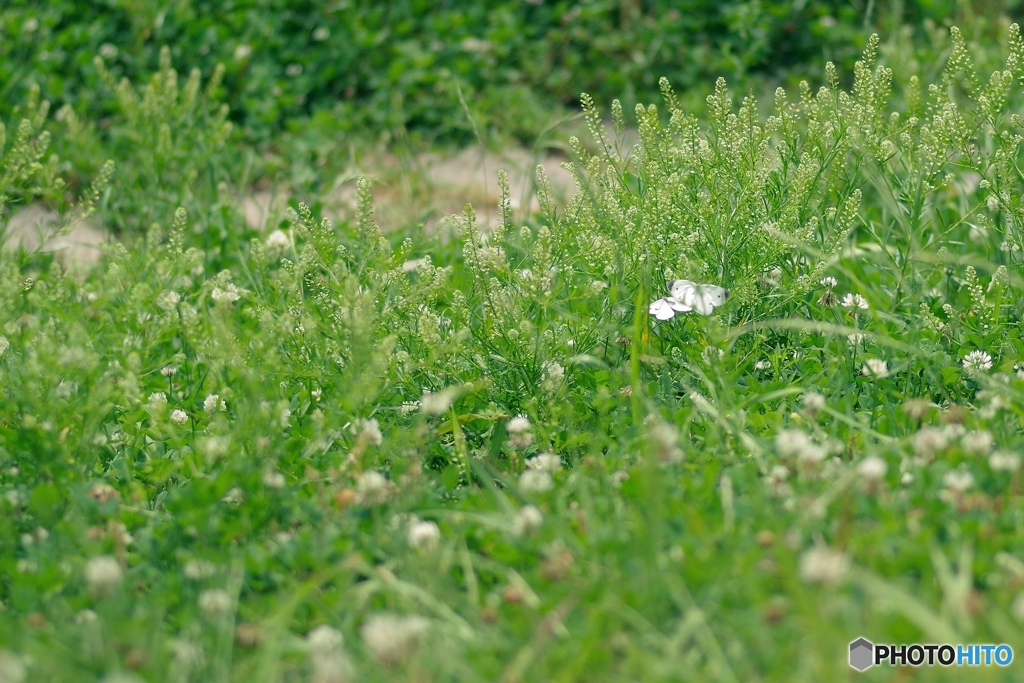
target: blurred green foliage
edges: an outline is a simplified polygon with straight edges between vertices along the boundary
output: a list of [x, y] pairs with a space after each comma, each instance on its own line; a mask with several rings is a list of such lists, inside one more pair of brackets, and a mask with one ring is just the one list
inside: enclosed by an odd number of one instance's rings
[[311, 114], [317, 126], [466, 142], [474, 136], [466, 106], [479, 126], [529, 140], [550, 122], [554, 103], [575, 103], [583, 90], [604, 101], [619, 97], [626, 105], [658, 98], [657, 80], [664, 75], [681, 90], [723, 76], [737, 84], [747, 75], [782, 76], [795, 66], [820, 68], [830, 59], [848, 73], [868, 33], [878, 29], [884, 37], [906, 23], [925, 36], [925, 23], [969, 22], [972, 16], [1013, 15], [1017, 1], [973, 4], [951, 0], [820, 2], [669, 0], [511, 0], [426, 2], [422, 0], [309, 2], [278, 0], [101, 0], [8, 0], [0, 13], [0, 115], [5, 115], [31, 83], [38, 83], [44, 98], [94, 113], [110, 106], [92, 63], [101, 54], [113, 72], [135, 80], [157, 68], [161, 46], [171, 46], [173, 62], [183, 74], [196, 67], [209, 76], [218, 62], [225, 66], [224, 92], [235, 122], [250, 140], [266, 140], [285, 127], [305, 127]]

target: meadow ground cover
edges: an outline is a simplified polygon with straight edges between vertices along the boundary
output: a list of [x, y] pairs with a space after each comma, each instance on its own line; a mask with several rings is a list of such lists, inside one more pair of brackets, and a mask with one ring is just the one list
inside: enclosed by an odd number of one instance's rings
[[[137, 84], [106, 79], [118, 106], [101, 139], [67, 107], [55, 116], [29, 92], [4, 130], [0, 182], [5, 222], [18, 205], [46, 200], [68, 223], [97, 215], [116, 233], [93, 268], [64, 262], [45, 252], [4, 250], [0, 270], [0, 681], [609, 680], [775, 681], [890, 680], [888, 666], [857, 674], [847, 665], [847, 643], [862, 635], [877, 642], [1024, 643], [1024, 512], [1019, 484], [1024, 420], [1021, 127], [1024, 40], [1013, 24], [998, 47], [974, 56], [958, 30], [948, 34], [943, 62], [918, 74], [897, 43], [880, 65], [880, 41], [871, 38], [847, 88], [832, 64], [820, 86], [777, 91], [767, 110], [718, 81], [703, 111], [685, 111], [668, 81], [660, 81], [663, 103], [626, 111], [582, 97], [590, 140], [568, 140], [576, 195], [558, 203], [538, 168], [537, 211], [514, 207], [507, 174], [500, 172], [496, 227], [484, 227], [470, 205], [439, 234], [377, 228], [370, 181], [359, 182], [353, 217], [330, 224], [305, 197], [263, 233], [247, 228], [231, 173], [230, 125], [212, 76], [179, 80], [166, 51], [157, 73]], [[648, 311], [680, 279], [729, 288], [729, 298], [660, 320]], [[51, 126], [88, 153], [90, 166], [69, 170], [47, 152]], [[1021, 663], [968, 670], [971, 680], [1019, 681]], [[907, 672], [918, 680], [964, 680], [964, 671], [931, 667]], [[627, 126], [635, 126], [638, 143], [623, 145]]]

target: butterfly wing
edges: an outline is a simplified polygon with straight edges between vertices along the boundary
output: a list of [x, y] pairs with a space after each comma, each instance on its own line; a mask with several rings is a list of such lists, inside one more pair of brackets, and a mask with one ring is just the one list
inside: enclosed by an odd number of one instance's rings
[[692, 306], [692, 298], [697, 286], [694, 282], [688, 280], [678, 279], [667, 283], [671, 296], [682, 304]]
[[728, 290], [719, 286], [707, 284], [705, 285], [695, 285], [693, 292], [693, 298], [692, 305], [694, 310], [703, 315], [710, 315], [716, 307], [723, 305], [727, 299], [729, 294]]
[[693, 309], [691, 306], [687, 305], [672, 297], [667, 297], [661, 300], [665, 302], [675, 311], [682, 312], [688, 312]]
[[686, 312], [694, 310], [703, 315], [710, 315], [715, 308], [724, 304], [728, 297], [729, 293], [725, 288], [716, 285], [706, 284], [699, 284], [689, 280], [678, 279], [670, 282], [668, 286], [671, 297], [660, 300], [665, 302], [673, 301], [672, 307], [675, 311]]
[[675, 311], [668, 299], [659, 299], [652, 302], [649, 307], [649, 314], [654, 316], [659, 320], [668, 320], [675, 316]]

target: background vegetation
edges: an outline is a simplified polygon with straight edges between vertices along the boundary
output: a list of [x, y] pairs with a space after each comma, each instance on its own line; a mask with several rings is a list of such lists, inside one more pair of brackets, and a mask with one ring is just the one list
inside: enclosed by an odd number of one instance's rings
[[1000, 31], [993, 19], [1016, 10], [1016, 2], [978, 5], [950, 0], [915, 2], [860, 1], [856, 2], [642, 2], [635, 0], [464, 2], [287, 2], [283, 0], [234, 0], [230, 2], [122, 0], [94, 2], [9, 0], [0, 14], [0, 113], [7, 115], [34, 82], [54, 105], [70, 103], [101, 121], [109, 103], [92, 60], [100, 54], [114, 74], [136, 80], [157, 68], [161, 47], [170, 46], [173, 63], [184, 74], [196, 67], [208, 75], [218, 63], [224, 66], [224, 99], [245, 140], [264, 143], [286, 129], [297, 131], [312, 125], [339, 132], [392, 136], [409, 134], [429, 140], [474, 142], [473, 128], [460, 105], [460, 90], [480, 127], [531, 142], [566, 106], [575, 107], [582, 91], [606, 102], [618, 97], [628, 109], [658, 97], [658, 78], [667, 77], [683, 93], [723, 76], [744, 90], [766, 77], [781, 84], [821, 74], [825, 61], [833, 61], [847, 75], [872, 30], [891, 35], [905, 27], [924, 45], [950, 23], [976, 26], [981, 37], [994, 40]]
[[[891, 680], [888, 666], [857, 675], [846, 663], [848, 643], [861, 635], [877, 642], [1007, 643], [1024, 653], [1024, 551], [1020, 470], [1024, 441], [1024, 184], [1021, 169], [1024, 40], [1008, 15], [958, 6], [965, 30], [899, 22], [940, 13], [938, 5], [868, 6], [848, 16], [825, 5], [716, 4], [714, 13], [597, 3], [497, 6], [487, 17], [398, 3], [387, 13], [339, 2], [332, 12], [236, 8], [229, 31], [200, 5], [127, 5], [87, 15], [83, 5], [5, 6], [7, 93], [0, 145], [0, 417], [0, 681], [694, 680], [743, 681]], [[538, 112], [537, 127], [562, 117], [569, 86], [580, 100], [579, 123], [562, 139], [577, 192], [560, 203], [539, 167], [534, 202], [516, 206], [504, 171], [495, 221], [479, 220], [472, 205], [431, 233], [414, 222], [387, 234], [378, 228], [370, 181], [358, 181], [351, 211], [334, 223], [320, 217], [318, 186], [290, 186], [288, 204], [260, 231], [245, 223], [242, 200], [254, 181], [271, 181], [316, 141], [360, 135], [379, 141], [450, 140], [533, 134], [535, 123], [503, 129], [504, 101]], [[16, 244], [8, 228], [28, 205], [53, 209], [63, 230], [92, 220], [109, 236], [95, 265]], [[679, 277], [730, 288], [731, 297], [706, 316], [693, 312], [656, 322], [647, 309]], [[366, 43], [331, 39], [354, 33], [376, 48], [351, 57], [352, 94], [338, 104], [331, 51]], [[1017, 681], [1021, 663], [968, 670], [973, 680]], [[570, 51], [577, 20], [611, 43]], [[963, 680], [964, 671], [930, 667], [908, 673], [919, 680]], [[651, 49], [644, 68], [621, 53], [649, 33]], [[709, 79], [719, 64], [735, 70], [740, 87]], [[820, 61], [819, 29], [840, 64]], [[323, 54], [301, 49], [324, 27]], [[882, 38], [863, 35], [881, 21]]]

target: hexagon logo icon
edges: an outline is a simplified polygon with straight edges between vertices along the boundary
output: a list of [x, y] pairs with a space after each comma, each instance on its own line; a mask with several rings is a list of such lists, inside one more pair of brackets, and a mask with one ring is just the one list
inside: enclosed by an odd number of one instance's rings
[[862, 637], [850, 643], [849, 650], [849, 662], [850, 666], [857, 670], [862, 672], [873, 665], [873, 644]]

